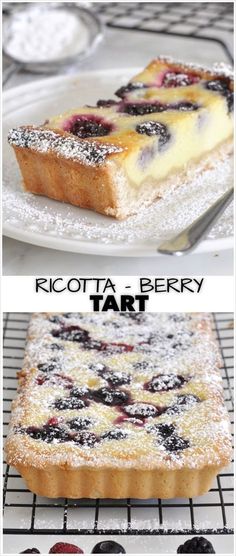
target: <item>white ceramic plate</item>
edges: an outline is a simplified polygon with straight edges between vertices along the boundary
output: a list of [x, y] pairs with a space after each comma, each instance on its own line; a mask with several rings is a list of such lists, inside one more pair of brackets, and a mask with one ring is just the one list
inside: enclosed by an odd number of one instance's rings
[[[115, 90], [137, 72], [137, 68], [123, 70], [108, 70], [100, 72], [82, 73], [77, 76], [61, 76], [35, 81], [7, 91], [3, 96], [3, 233], [12, 238], [33, 244], [56, 249], [81, 253], [121, 256], [157, 256], [157, 246], [162, 240], [172, 236], [189, 224], [231, 185], [233, 177], [229, 162], [225, 162], [213, 170], [209, 170], [204, 178], [199, 178], [189, 185], [184, 185], [165, 199], [157, 202], [137, 215], [123, 222], [82, 209], [23, 192], [20, 174], [12, 149], [7, 144], [8, 129], [23, 124], [41, 124], [48, 117], [84, 104], [94, 105], [99, 98], [111, 98]], [[210, 252], [233, 247], [233, 209], [230, 205], [209, 235], [198, 247], [197, 252]]]

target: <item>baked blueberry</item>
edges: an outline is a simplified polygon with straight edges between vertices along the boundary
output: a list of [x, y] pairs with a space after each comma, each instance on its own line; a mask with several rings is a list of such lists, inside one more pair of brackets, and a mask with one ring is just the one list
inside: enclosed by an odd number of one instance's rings
[[230, 91], [231, 92], [228, 92], [225, 96], [228, 108], [229, 113], [233, 111], [234, 107], [234, 93]]
[[172, 374], [159, 374], [161, 375], [154, 376], [149, 382], [145, 383], [144, 388], [149, 391], [152, 392], [158, 392], [167, 391], [175, 389], [181, 388], [186, 381], [185, 380], [183, 376]]
[[116, 96], [117, 96], [123, 99], [126, 95], [128, 93], [132, 91], [140, 89], [147, 88], [147, 85], [141, 82], [130, 82], [126, 85], [121, 87], [115, 92]]
[[109, 370], [105, 370], [98, 373], [101, 376], [111, 385], [114, 386], [120, 386], [125, 384], [129, 384], [131, 380], [131, 376], [123, 372], [118, 372], [120, 371], [114, 372]]
[[129, 398], [129, 394], [121, 390], [117, 390], [104, 387], [99, 389], [92, 392], [92, 397], [95, 401], [100, 402], [106, 405], [121, 405], [126, 404]]
[[73, 441], [77, 444], [83, 446], [92, 447], [98, 442], [98, 438], [93, 432], [89, 432], [85, 431], [77, 434], [73, 437]]
[[49, 425], [45, 425], [42, 429], [41, 434], [41, 439], [49, 443], [53, 442], [55, 438], [58, 442], [66, 442], [70, 440], [71, 440], [70, 434], [64, 429], [62, 427], [58, 426]]
[[87, 342], [89, 338], [89, 334], [87, 331], [76, 325], [72, 325], [67, 327], [62, 327], [61, 329], [52, 331], [52, 335], [66, 341], [72, 341], [81, 343], [85, 343]]
[[145, 418], [158, 416], [160, 413], [158, 409], [153, 405], [146, 403], [141, 402], [137, 402], [129, 405], [126, 405], [123, 409], [126, 414], [132, 417]]
[[192, 74], [187, 74], [179, 72], [174, 72], [170, 71], [165, 74], [162, 84], [165, 88], [181, 87], [186, 86], [192, 85], [200, 80], [200, 77], [197, 76]]
[[101, 99], [97, 101], [97, 107], [110, 107], [112, 106], [120, 104], [116, 101], [112, 99], [109, 99], [105, 100]]
[[178, 395], [177, 400], [177, 404], [181, 406], [184, 405], [192, 405], [201, 401], [199, 397], [193, 394], [181, 394], [183, 395]]
[[187, 540], [184, 544], [179, 546], [177, 550], [177, 553], [181, 553], [186, 554], [190, 553], [194, 554], [203, 553], [208, 553], [215, 554], [215, 551], [210, 541], [203, 537], [194, 537], [194, 538]]
[[89, 402], [85, 402], [85, 401], [75, 397], [67, 397], [65, 398], [59, 398], [55, 401], [53, 405], [56, 409], [61, 410], [84, 409], [88, 403]]
[[64, 347], [61, 345], [56, 343], [52, 343], [51, 345], [50, 343], [50, 347], [54, 352], [54, 350], [57, 351], [64, 350]]
[[36, 440], [41, 439], [42, 435], [42, 429], [39, 427], [33, 426], [29, 426], [26, 430], [25, 432], [32, 438]]
[[149, 136], [158, 136], [159, 138], [159, 147], [163, 146], [164, 145], [170, 140], [171, 136], [171, 135], [168, 130], [167, 126], [159, 122], [153, 121], [152, 122], [151, 120], [137, 125], [136, 128], [137, 133], [141, 134], [145, 134]]
[[163, 442], [163, 445], [168, 452], [176, 452], [181, 451], [188, 448], [190, 445], [189, 441], [175, 434], [174, 434], [170, 436]]
[[118, 429], [113, 429], [105, 433], [101, 436], [102, 439], [113, 440], [119, 440], [127, 438], [127, 433], [126, 433], [120, 429], [116, 428]]
[[67, 122], [64, 127], [64, 130], [67, 131], [80, 138], [84, 138], [99, 137], [108, 135], [113, 129], [113, 125], [109, 122], [102, 118], [93, 114], [85, 115], [72, 116], [72, 121]]
[[195, 111], [199, 109], [199, 105], [196, 103], [194, 103], [186, 101], [182, 101], [178, 103], [177, 104], [172, 106], [172, 108], [177, 110], [185, 112], [185, 111], [189, 112], [190, 111]]
[[213, 80], [207, 81], [205, 85], [206, 89], [224, 94], [225, 92], [229, 90], [228, 83], [228, 81], [223, 79], [217, 79]]
[[150, 365], [147, 360], [146, 362], [145, 360], [143, 361], [141, 361], [133, 364], [133, 367], [137, 370], [144, 370], [149, 368]]
[[96, 544], [93, 549], [91, 553], [104, 554], [108, 554], [112, 553], [115, 554], [126, 553], [125, 549], [118, 543], [114, 541], [110, 540], [108, 541], [102, 541]]
[[38, 370], [39, 370], [46, 373], [54, 371], [57, 367], [58, 369], [58, 363], [55, 361], [51, 361], [47, 363], [38, 364]]
[[145, 313], [143, 312], [137, 312], [133, 311], [135, 312], [120, 312], [120, 314], [122, 317], [135, 322], [138, 324], [140, 324], [144, 322], [145, 320]]
[[172, 424], [168, 424], [162, 423], [160, 424], [155, 424], [147, 428], [147, 432], [153, 433], [159, 436], [163, 439], [165, 439], [171, 436], [175, 431], [175, 426]]
[[183, 394], [185, 395], [181, 395], [177, 396], [176, 402], [165, 411], [169, 415], [179, 414], [182, 411], [195, 404], [201, 402], [200, 398], [198, 396], [191, 394]]
[[67, 421], [67, 424], [71, 429], [76, 431], [88, 429], [92, 424], [92, 420], [90, 418], [86, 417], [77, 417], [77, 418]]
[[138, 103], [127, 103], [123, 105], [122, 110], [122, 111], [131, 115], [142, 115], [154, 113], [159, 113], [167, 110], [168, 109], [168, 105], [157, 102], [150, 103], [144, 102], [140, 102]]
[[47, 319], [52, 323], [57, 324], [61, 324], [62, 321], [61, 317], [60, 317], [56, 315], [52, 315]]
[[71, 389], [70, 394], [71, 397], [76, 397], [82, 399], [86, 399], [90, 397], [90, 392], [89, 388], [85, 387], [78, 387], [76, 386]]

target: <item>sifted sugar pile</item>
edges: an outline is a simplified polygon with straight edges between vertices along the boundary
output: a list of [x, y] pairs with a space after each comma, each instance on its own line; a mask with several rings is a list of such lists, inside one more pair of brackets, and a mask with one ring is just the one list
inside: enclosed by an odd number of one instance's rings
[[24, 62], [48, 62], [72, 56], [86, 48], [88, 41], [88, 32], [86, 27], [83, 23], [73, 12], [63, 8], [57, 9], [40, 5], [16, 12], [14, 16], [4, 30], [4, 40], [6, 53]]

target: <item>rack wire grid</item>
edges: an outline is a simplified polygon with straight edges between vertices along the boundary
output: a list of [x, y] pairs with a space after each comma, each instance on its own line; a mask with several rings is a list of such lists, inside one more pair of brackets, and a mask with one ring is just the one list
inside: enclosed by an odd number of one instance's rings
[[[64, 499], [52, 500], [34, 495], [26, 487], [22, 479], [15, 470], [4, 463], [4, 478], [3, 503], [5, 512], [4, 521], [4, 535], [11, 535], [101, 535], [154, 535], [158, 536], [206, 534], [211, 535], [231, 535], [233, 531], [233, 464], [217, 476], [212, 489], [206, 495], [192, 499], [154, 500], [70, 500]], [[12, 399], [16, 396], [17, 384], [17, 371], [21, 368], [24, 352], [26, 334], [30, 313], [5, 313], [3, 327], [4, 337], [3, 344], [4, 366], [4, 397], [3, 401], [4, 413], [4, 436], [6, 436], [11, 410]], [[229, 313], [215, 313], [214, 318], [214, 328], [222, 355], [222, 374], [226, 404], [233, 423], [233, 315]]]
[[140, 2], [97, 2], [92, 5], [94, 10], [106, 26], [115, 29], [124, 29], [132, 31], [145, 31], [148, 33], [157, 33], [160, 35], [196, 39], [197, 42], [204, 40], [217, 43], [224, 51], [229, 62], [233, 63], [232, 44], [232, 37], [234, 29], [234, 15], [233, 17], [234, 6], [233, 2]]

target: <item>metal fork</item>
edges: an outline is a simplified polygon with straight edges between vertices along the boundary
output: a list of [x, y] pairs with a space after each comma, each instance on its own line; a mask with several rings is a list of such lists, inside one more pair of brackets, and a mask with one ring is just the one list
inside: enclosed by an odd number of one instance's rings
[[193, 250], [204, 237], [216, 220], [224, 211], [231, 201], [233, 197], [233, 187], [229, 189], [211, 206], [191, 224], [185, 229], [171, 239], [163, 241], [160, 245], [157, 250], [161, 254], [176, 255], [180, 256]]

